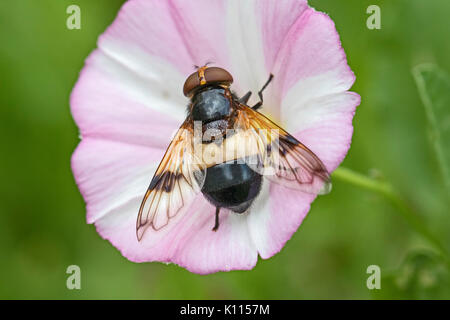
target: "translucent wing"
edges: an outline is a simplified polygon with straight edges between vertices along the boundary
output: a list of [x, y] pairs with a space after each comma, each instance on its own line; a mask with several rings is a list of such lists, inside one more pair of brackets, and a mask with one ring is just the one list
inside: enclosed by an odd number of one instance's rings
[[252, 151], [246, 153], [245, 162], [253, 169], [272, 181], [290, 188], [299, 190], [310, 193], [321, 194], [328, 193], [331, 189], [331, 184], [329, 174], [323, 163], [313, 152], [291, 135], [260, 113], [252, 109], [245, 105], [241, 104], [236, 107], [238, 111], [235, 128], [239, 130], [246, 130], [246, 136], [250, 136], [250, 141], [247, 142], [247, 149]]
[[197, 193], [201, 190], [205, 176], [205, 167], [194, 153], [194, 138], [192, 121], [187, 119], [180, 128], [168, 148], [153, 177], [141, 204], [138, 215], [136, 225], [136, 232], [138, 240], [141, 240], [146, 230], [151, 227], [155, 230], [159, 230], [168, 224], [170, 219], [176, 216], [183, 208], [187, 208], [194, 198]]

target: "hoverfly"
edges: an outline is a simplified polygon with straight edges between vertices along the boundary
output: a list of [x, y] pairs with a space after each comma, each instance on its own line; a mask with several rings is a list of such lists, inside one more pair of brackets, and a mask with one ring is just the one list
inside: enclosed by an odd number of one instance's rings
[[[187, 117], [173, 138], [143, 198], [137, 218], [136, 231], [139, 241], [149, 226], [158, 231], [182, 210], [187, 209], [199, 192], [216, 208], [213, 232], [219, 228], [219, 213], [222, 208], [240, 214], [247, 212], [258, 195], [265, 178], [290, 188], [316, 194], [327, 193], [331, 187], [329, 173], [320, 159], [310, 150], [295, 138], [258, 111], [263, 106], [263, 92], [273, 78], [272, 74], [258, 93], [260, 101], [251, 107], [247, 105], [252, 91], [239, 98], [229, 89], [234, 80], [232, 76], [225, 68], [201, 66], [188, 77], [184, 84], [183, 94], [190, 99]], [[226, 147], [220, 162], [209, 161], [194, 149], [200, 147], [214, 153]], [[194, 126], [199, 121], [202, 139], [195, 139]], [[237, 155], [233, 149], [246, 145], [244, 153]], [[261, 130], [278, 132], [275, 137], [271, 134], [259, 134]], [[258, 169], [272, 169], [272, 174], [266, 175]], [[214, 131], [214, 136], [204, 134], [208, 131]], [[227, 133], [230, 129], [234, 130], [232, 134]]]

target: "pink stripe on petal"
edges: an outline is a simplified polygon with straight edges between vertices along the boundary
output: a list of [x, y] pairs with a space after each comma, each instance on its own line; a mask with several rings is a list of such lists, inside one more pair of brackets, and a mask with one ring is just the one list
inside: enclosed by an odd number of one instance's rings
[[184, 41], [173, 19], [170, 8], [170, 4], [168, 1], [142, 0], [127, 1], [122, 7], [118, 15], [113, 23], [99, 39], [99, 46], [101, 47], [103, 41], [121, 41], [125, 46], [128, 44], [133, 47], [137, 46], [140, 49], [150, 55], [154, 55], [162, 58], [178, 68], [181, 73], [188, 73], [193, 61], [188, 50], [184, 45]]
[[102, 47], [102, 41], [119, 41], [126, 45], [137, 46], [148, 54], [159, 57], [173, 64], [185, 76], [193, 72], [193, 64], [203, 64], [209, 61], [219, 64], [228, 65], [226, 54], [225, 30], [223, 17], [224, 11], [222, 1], [199, 0], [195, 1], [170, 0], [166, 1], [152, 0], [134, 0], [126, 3], [122, 8], [117, 18], [100, 39], [98, 46]]
[[335, 78], [329, 80], [336, 82], [336, 86], [340, 86], [344, 85], [343, 91], [349, 89], [353, 83], [355, 78], [347, 63], [346, 57], [333, 21], [324, 13], [318, 12], [311, 8], [307, 8], [294, 23], [285, 37], [282, 45], [275, 59], [275, 63], [273, 67], [273, 72], [276, 76], [274, 80], [274, 83], [281, 98], [283, 98], [292, 86], [298, 82], [311, 77], [315, 77], [321, 74], [336, 74]]
[[315, 199], [315, 195], [289, 189], [275, 184], [271, 184], [270, 189], [271, 196], [270, 203], [271, 216], [268, 222], [269, 227], [268, 232], [268, 236], [270, 240], [270, 245], [267, 246], [263, 252], [259, 252], [262, 258], [268, 258], [280, 251], [287, 241], [291, 238], [293, 234], [298, 228], [307, 214], [310, 208], [310, 203]]
[[174, 259], [175, 263], [184, 266], [190, 271], [202, 274], [210, 273], [219, 271], [244, 270], [252, 269], [256, 265], [257, 259], [257, 251], [250, 237], [247, 222], [248, 217], [244, 214], [231, 213], [226, 210], [222, 210], [220, 214], [220, 228], [215, 233], [211, 230], [214, 224], [214, 218], [215, 208], [210, 205], [210, 209], [204, 213], [204, 220], [198, 224], [198, 229], [192, 231], [193, 235], [182, 249], [179, 250], [179, 256]]
[[274, 64], [279, 51], [281, 48], [290, 29], [308, 7], [307, 0], [289, 0], [279, 1], [265, 0], [258, 3], [257, 11], [260, 16], [261, 30], [263, 38], [263, 43], [267, 70], [272, 70]]
[[[224, 2], [215, 0], [198, 0], [194, 1], [178, 0], [169, 0], [171, 14], [178, 30], [183, 40], [183, 44], [189, 52], [193, 63], [199, 66], [203, 65], [208, 62], [221, 67], [228, 69], [230, 65], [228, 54], [228, 45], [226, 41], [225, 19], [224, 21], [225, 9]], [[192, 68], [189, 73], [194, 72]]]
[[265, 180], [266, 185], [264, 188], [271, 196], [264, 196], [264, 192], [255, 202], [249, 217], [249, 230], [259, 254], [263, 259], [267, 259], [279, 252], [296, 231], [307, 214], [309, 210], [311, 202], [315, 199], [315, 195], [293, 190]]

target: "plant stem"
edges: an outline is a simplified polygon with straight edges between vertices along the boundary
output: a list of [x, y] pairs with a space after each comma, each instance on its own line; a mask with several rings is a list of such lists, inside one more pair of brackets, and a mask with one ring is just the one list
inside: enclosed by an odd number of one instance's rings
[[413, 228], [431, 243], [441, 254], [449, 267], [450, 265], [450, 257], [448, 252], [446, 249], [427, 227], [418, 214], [408, 204], [400, 195], [399, 193], [395, 191], [391, 184], [371, 178], [359, 173], [353, 171], [347, 168], [340, 167], [333, 172], [332, 177], [352, 184], [378, 193], [384, 196], [397, 208], [399, 212]]

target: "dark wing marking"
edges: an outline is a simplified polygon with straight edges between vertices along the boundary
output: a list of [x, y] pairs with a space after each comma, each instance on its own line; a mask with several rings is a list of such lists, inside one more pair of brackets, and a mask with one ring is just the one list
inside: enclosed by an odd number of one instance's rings
[[291, 135], [260, 113], [243, 104], [236, 105], [238, 114], [235, 124], [235, 128], [239, 130], [249, 130], [251, 133], [251, 140], [250, 145], [256, 145], [258, 152], [246, 157], [245, 161], [252, 168], [272, 181], [287, 187], [311, 193], [320, 194], [328, 193], [331, 189], [331, 185], [329, 173], [323, 163], [313, 152]]
[[201, 190], [205, 176], [205, 167], [194, 153], [194, 145], [193, 124], [191, 120], [187, 119], [179, 129], [174, 138], [171, 142], [152, 180], [142, 201], [139, 211], [136, 224], [136, 232], [138, 240], [141, 240], [146, 230], [151, 226], [154, 230], [158, 230], [167, 225], [170, 219], [179, 213], [183, 208], [187, 208], [194, 198], [197, 193]]

